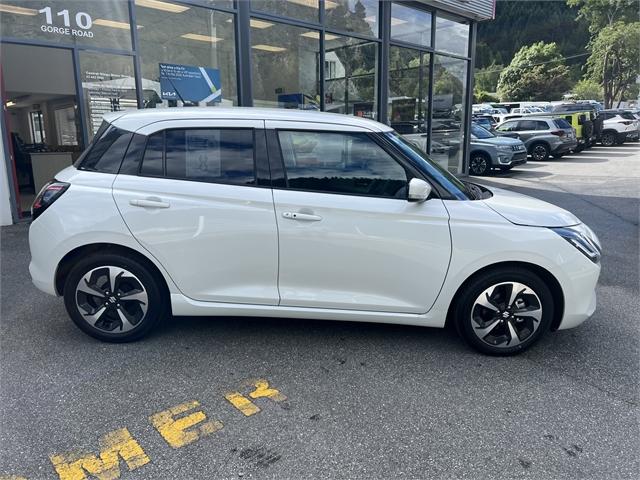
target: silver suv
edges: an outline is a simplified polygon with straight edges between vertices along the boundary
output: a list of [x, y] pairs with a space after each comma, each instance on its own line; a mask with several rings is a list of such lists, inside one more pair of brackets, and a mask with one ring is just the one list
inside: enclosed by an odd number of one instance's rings
[[496, 136], [484, 128], [472, 122], [471, 131], [469, 165], [469, 173], [473, 175], [486, 175], [490, 173], [493, 168], [498, 168], [503, 171], [509, 170], [516, 165], [526, 163], [527, 159], [527, 153], [525, 145], [521, 140], [504, 136]]
[[505, 121], [497, 126], [495, 130], [495, 134], [516, 137], [523, 141], [532, 160], [541, 161], [547, 160], [551, 156], [558, 159], [570, 151], [577, 148], [577, 141], [574, 129], [566, 120], [541, 117], [528, 116], [524, 118], [513, 119]]

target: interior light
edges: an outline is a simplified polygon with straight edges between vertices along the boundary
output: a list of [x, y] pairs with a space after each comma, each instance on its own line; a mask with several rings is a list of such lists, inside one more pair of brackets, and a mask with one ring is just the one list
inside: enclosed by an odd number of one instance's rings
[[273, 23], [253, 18], [251, 18], [250, 21], [250, 26], [254, 28], [261, 29], [263, 29], [271, 27], [274, 25]]
[[189, 34], [185, 34], [181, 35], [182, 38], [199, 41], [211, 43], [215, 43], [221, 40], [223, 40], [223, 38], [216, 37], [198, 34], [192, 33], [187, 33]]
[[[121, 22], [105, 19], [97, 19], [93, 21], [93, 25], [98, 25], [107, 27], [123, 29], [130, 29], [130, 25], [129, 23]], [[140, 27], [139, 25], [138, 28]]]
[[[319, 33], [318, 31], [307, 31], [309, 32], [302, 33], [301, 36], [318, 40], [320, 38]], [[329, 41], [334, 39], [341, 38], [339, 36], [326, 33], [325, 34], [325, 40]]]
[[181, 13], [189, 9], [191, 7], [188, 7], [167, 2], [158, 0], [135, 0], [136, 5], [143, 7], [155, 9], [173, 13]]
[[253, 49], [265, 51], [270, 52], [281, 52], [286, 51], [286, 48], [263, 44], [259, 44], [251, 46]]
[[33, 9], [27, 8], [11, 5], [4, 4], [0, 4], [0, 12], [11, 13], [22, 15], [34, 16], [38, 14], [37, 10]]

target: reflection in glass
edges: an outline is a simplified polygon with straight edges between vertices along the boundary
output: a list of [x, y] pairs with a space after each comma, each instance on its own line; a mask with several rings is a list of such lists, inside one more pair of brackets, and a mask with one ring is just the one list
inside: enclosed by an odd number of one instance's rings
[[132, 50], [131, 34], [128, 4], [128, 0], [76, 0], [68, 2], [59, 2], [48, 0], [1, 0], [0, 5], [0, 30], [3, 36], [68, 44], [127, 50]]
[[436, 50], [462, 56], [468, 56], [469, 30], [469, 23], [459, 21], [441, 14], [436, 15]]
[[427, 152], [428, 122], [429, 62], [430, 58], [428, 53], [423, 53], [417, 50], [402, 47], [390, 46], [389, 97], [388, 119], [392, 128], [423, 150]]
[[431, 157], [442, 166], [455, 173], [462, 171], [463, 140], [464, 136], [466, 85], [468, 61], [436, 55], [435, 59], [433, 93], [432, 143]]
[[[153, 25], [153, 28], [139, 28], [138, 35], [144, 104], [145, 108], [216, 105], [227, 106], [237, 105], [237, 92], [235, 50], [234, 15], [203, 8], [170, 3], [180, 8], [158, 8], [156, 4], [149, 4], [147, 0], [136, 0], [136, 19], [140, 25]], [[221, 89], [221, 95], [208, 103], [190, 99], [175, 99], [160, 90], [160, 63], [219, 69], [220, 85], [215, 85], [216, 89]]]
[[271, 22], [265, 22], [270, 24], [262, 28], [251, 28], [252, 73], [254, 106], [320, 110], [319, 89], [319, 31]]
[[378, 26], [378, 18], [379, 4], [378, 0], [325, 0], [325, 17], [327, 27], [347, 32], [354, 32], [374, 37], [378, 37], [379, 33]]
[[330, 112], [348, 114], [374, 119], [376, 118], [376, 85], [377, 43], [359, 39], [334, 35], [326, 33], [325, 38], [325, 110]]
[[85, 104], [87, 130], [90, 141], [101, 125], [103, 115], [110, 112], [137, 108], [137, 101], [133, 62], [133, 58], [128, 56], [116, 55], [86, 51], [80, 51], [80, 62], [81, 78]]
[[404, 6], [399, 4], [392, 3], [391, 34], [392, 39], [424, 46], [431, 46], [431, 13]]
[[319, 4], [318, 0], [252, 0], [251, 3], [252, 10], [267, 12], [275, 15], [293, 18], [310, 22], [317, 23], [319, 19]]

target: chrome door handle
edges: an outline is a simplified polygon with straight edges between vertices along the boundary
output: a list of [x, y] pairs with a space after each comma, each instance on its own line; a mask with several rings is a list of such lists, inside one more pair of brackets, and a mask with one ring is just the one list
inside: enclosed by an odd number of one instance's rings
[[138, 207], [153, 208], [170, 208], [170, 203], [162, 201], [162, 200], [156, 197], [151, 197], [144, 199], [132, 199], [129, 201], [130, 205]]
[[322, 217], [317, 215], [301, 213], [297, 212], [283, 212], [282, 215], [285, 218], [294, 220], [305, 221], [318, 221], [322, 220]]

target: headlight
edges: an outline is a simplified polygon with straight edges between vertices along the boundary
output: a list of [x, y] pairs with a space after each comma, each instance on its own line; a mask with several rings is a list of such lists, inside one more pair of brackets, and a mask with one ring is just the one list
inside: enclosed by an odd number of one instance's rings
[[556, 228], [550, 228], [562, 237], [575, 247], [592, 261], [595, 263], [599, 263], [601, 256], [601, 246], [598, 238], [594, 232], [587, 226], [582, 224], [576, 226]]
[[511, 146], [509, 145], [500, 145], [499, 147], [498, 145], [498, 150], [506, 152], [511, 152], [512, 150]]

